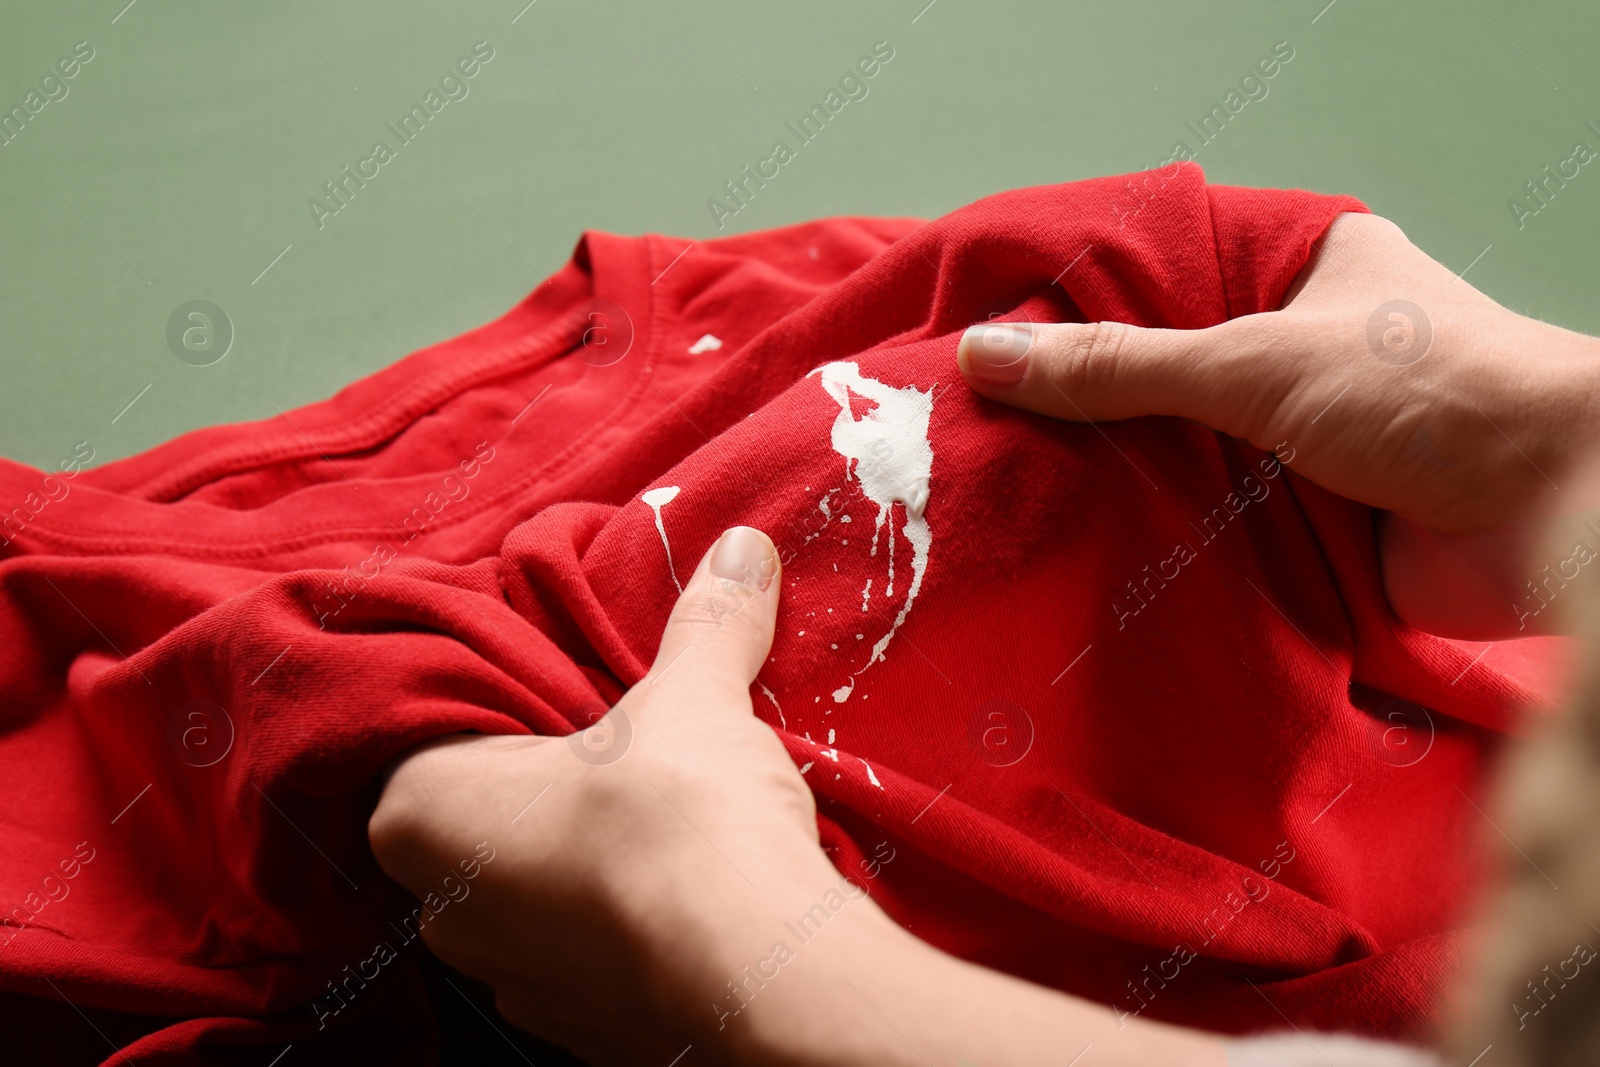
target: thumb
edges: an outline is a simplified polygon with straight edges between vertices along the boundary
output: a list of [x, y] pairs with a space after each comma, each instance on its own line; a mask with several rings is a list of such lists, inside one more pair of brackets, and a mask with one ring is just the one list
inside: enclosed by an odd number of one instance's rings
[[774, 545], [764, 532], [738, 525], [725, 531], [698, 565], [670, 614], [655, 661], [643, 682], [662, 689], [693, 687], [697, 696], [737, 696], [747, 701], [749, 687], [762, 667], [772, 644], [780, 588], [780, 566]]
[[1174, 415], [1193, 418], [1230, 433], [1246, 413], [1249, 391], [1236, 388], [1241, 382], [1262, 385], [1259, 341], [1236, 326], [1242, 318], [1202, 330], [1147, 329], [1112, 321], [1081, 324], [993, 323], [969, 327], [958, 344], [957, 359], [962, 375], [973, 390], [994, 400], [1055, 417], [1079, 421], [1121, 419], [1144, 415]]

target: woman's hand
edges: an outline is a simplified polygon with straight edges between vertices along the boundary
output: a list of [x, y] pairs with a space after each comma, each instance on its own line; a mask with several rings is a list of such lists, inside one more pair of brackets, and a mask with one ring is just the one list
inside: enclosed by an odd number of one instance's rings
[[1113, 323], [974, 326], [961, 341], [957, 360], [972, 389], [1002, 402], [1069, 420], [1110, 420], [1150, 414], [1189, 417], [1275, 453], [1291, 468], [1336, 493], [1394, 513], [1384, 533], [1386, 580], [1396, 614], [1416, 626], [1452, 636], [1500, 636], [1517, 632], [1513, 601], [1521, 598], [1523, 557], [1534, 542], [1547, 507], [1579, 510], [1595, 502], [1555, 497], [1570, 464], [1600, 438], [1600, 341], [1520, 316], [1498, 305], [1413, 246], [1395, 225], [1375, 216], [1347, 213], [1336, 220], [1279, 311], [1247, 316], [1195, 331], [1144, 329]]
[[1067, 1061], [1090, 1044], [1101, 1067], [1224, 1067], [1222, 1044], [1213, 1038], [1135, 1019], [946, 956], [895, 925], [861, 889], [842, 878], [819, 849], [812, 795], [773, 732], [754, 716], [748, 688], [769, 653], [780, 586], [772, 543], [758, 531], [735, 527], [701, 561], [670, 618], [653, 668], [594, 728], [569, 738], [462, 736], [420, 747], [394, 768], [368, 830], [383, 869], [424, 900], [465, 860], [479, 859], [470, 894], [443, 908], [422, 929], [427, 944], [444, 961], [494, 986], [499, 1010], [514, 1024], [570, 1048], [595, 1064], [736, 1063], [799, 1067], [978, 1062], [995, 1067]]
[[427, 943], [443, 960], [495, 986], [499, 1008], [510, 1021], [603, 1063], [623, 1055], [656, 1056], [663, 1065], [718, 1024], [711, 1000], [744, 964], [766, 954], [772, 939], [765, 918], [775, 908], [804, 910], [793, 894], [819, 894], [840, 880], [819, 848], [812, 795], [774, 733], [753, 715], [749, 688], [770, 647], [779, 589], [777, 559], [766, 535], [743, 526], [726, 532], [700, 564], [670, 618], [653, 668], [601, 721], [571, 738], [458, 736], [420, 748], [397, 765], [370, 822], [370, 840], [384, 870], [422, 896], [481, 841], [496, 851], [474, 884], [470, 901], [451, 906], [423, 931]]

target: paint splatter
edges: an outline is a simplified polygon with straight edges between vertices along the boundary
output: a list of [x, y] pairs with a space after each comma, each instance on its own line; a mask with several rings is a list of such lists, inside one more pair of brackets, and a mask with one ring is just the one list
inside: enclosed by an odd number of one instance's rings
[[661, 509], [676, 498], [680, 492], [680, 486], [663, 486], [645, 492], [640, 499], [654, 511], [655, 523], [664, 546], [671, 576], [678, 591], [682, 594], [683, 588], [676, 575], [669, 542], [662, 518]]
[[697, 355], [709, 351], [720, 350], [723, 346], [723, 341], [708, 332], [687, 349], [689, 353]]
[[778, 713], [780, 721], [780, 727], [786, 729], [786, 722], [780, 705], [776, 696], [772, 690], [758, 680], [756, 684], [765, 697], [771, 702]]
[[[914, 604], [926, 571], [933, 536], [924, 514], [929, 495], [933, 454], [928, 435], [934, 393], [911, 386], [896, 388], [862, 375], [855, 362], [833, 362], [810, 372], [841, 408], [831, 427], [831, 446], [844, 458], [847, 478], [856, 478], [864, 495], [878, 506], [870, 555], [876, 556], [879, 535], [887, 535], [889, 581], [884, 595], [893, 596], [895, 531], [892, 519], [894, 504], [902, 505], [906, 518], [900, 533], [913, 549], [912, 576], [904, 601], [888, 632], [874, 644], [866, 664], [856, 675], [884, 658], [884, 652]], [[874, 403], [859, 419], [852, 408], [852, 395]], [[853, 692], [854, 681], [833, 692], [834, 702], [843, 703]], [[863, 591], [864, 607], [870, 593], [870, 583]]]
[[830, 506], [832, 494], [839, 490], [835, 489], [827, 492], [819, 499], [817, 507], [824, 519], [823, 523], [814, 531], [807, 535], [802, 543], [802, 548], [821, 535], [833, 518]]
[[865, 760], [861, 760], [868, 776], [870, 783], [883, 791], [883, 786], [876, 776], [873, 770]]

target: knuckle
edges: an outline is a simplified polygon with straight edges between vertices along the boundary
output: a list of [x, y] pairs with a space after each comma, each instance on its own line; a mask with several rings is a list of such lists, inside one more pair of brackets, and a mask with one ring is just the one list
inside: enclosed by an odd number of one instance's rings
[[744, 614], [755, 599], [753, 591], [737, 582], [723, 579], [712, 579], [703, 591], [692, 597], [687, 605], [690, 619], [700, 625], [717, 627]]
[[541, 1013], [536, 1012], [527, 1000], [521, 997], [497, 990], [495, 998], [495, 1007], [499, 1014], [514, 1026], [525, 1031], [535, 1033], [542, 1032], [544, 1019]]
[[676, 621], [694, 633], [719, 634], [723, 639], [745, 640], [757, 638], [771, 629], [772, 622], [758, 593], [739, 582], [714, 578], [703, 588], [687, 594], [680, 600]]
[[392, 877], [403, 884], [425, 861], [423, 857], [435, 838], [443, 815], [440, 787], [450, 779], [448, 773], [441, 773], [441, 764], [449, 765], [454, 754], [445, 750], [415, 752], [397, 766], [384, 786], [367, 824], [369, 844], [380, 866]]
[[444, 925], [447, 916], [441, 913], [434, 915], [418, 927], [421, 938], [428, 949], [441, 960], [454, 965], [462, 962], [464, 957], [456, 938], [451, 935], [451, 928]]
[[1194, 397], [1205, 407], [1207, 423], [1216, 429], [1270, 450], [1288, 430], [1283, 423], [1293, 407], [1291, 402], [1319, 372], [1314, 351], [1308, 352], [1302, 340], [1306, 330], [1306, 313], [1282, 311], [1240, 317], [1210, 328], [1211, 339], [1201, 352], [1206, 371], [1196, 382]]
[[404, 870], [406, 860], [413, 850], [415, 820], [410, 809], [410, 800], [395, 795], [393, 788], [385, 790], [377, 806], [368, 821], [368, 839], [374, 855], [382, 869], [398, 879]]
[[1103, 389], [1114, 375], [1127, 343], [1130, 327], [1120, 322], [1100, 321], [1065, 330], [1053, 347], [1050, 363], [1054, 386], [1069, 396], [1079, 393], [1093, 393]]

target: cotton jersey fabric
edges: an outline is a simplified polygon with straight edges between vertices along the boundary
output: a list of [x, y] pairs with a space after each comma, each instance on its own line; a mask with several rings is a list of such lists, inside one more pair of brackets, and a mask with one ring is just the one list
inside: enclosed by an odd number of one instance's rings
[[[1371, 511], [1310, 486], [1265, 451], [1176, 418], [1066, 424], [990, 403], [963, 387], [953, 357], [962, 330], [983, 321], [1097, 321], [1192, 329], [1275, 308], [1332, 219], [1363, 206], [1345, 197], [1212, 186], [1187, 163], [1160, 172], [1005, 192], [933, 221], [846, 217], [711, 241], [585, 233], [570, 262], [499, 320], [412, 355], [326, 400], [256, 423], [209, 428], [73, 476], [0, 461], [0, 692], [0, 1009], [9, 1040], [57, 1062], [221, 1063], [294, 1045], [294, 1064], [433, 1062], [433, 1028], [417, 970], [416, 902], [378, 870], [364, 836], [384, 766], [415, 743], [454, 732], [565, 734], [590, 724], [646, 671], [681, 580], [724, 528], [743, 523], [769, 532], [785, 562], [777, 639], [752, 695], [818, 797], [822, 842], [836, 866], [918, 936], [956, 955], [1141, 1016], [1234, 1032], [1297, 1027], [1395, 1037], [1427, 1031], [1459, 951], [1481, 777], [1519, 708], [1551, 701], [1553, 648], [1537, 641], [1470, 646], [1410, 630], [1393, 619], [1381, 591]], [[446, 872], [421, 907], [455, 907], [514, 826]]]

